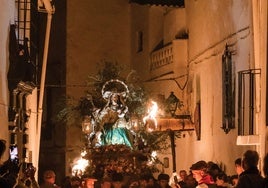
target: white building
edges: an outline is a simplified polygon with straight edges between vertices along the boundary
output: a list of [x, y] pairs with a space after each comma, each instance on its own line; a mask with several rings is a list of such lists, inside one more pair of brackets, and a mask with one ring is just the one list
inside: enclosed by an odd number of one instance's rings
[[[156, 95], [160, 94], [167, 98], [170, 92], [174, 91], [179, 98], [184, 101], [184, 109], [176, 113], [191, 115], [193, 120], [199, 117], [200, 124], [199, 139], [195, 131], [184, 131], [180, 139], [176, 139], [176, 170], [187, 169], [195, 162], [199, 160], [214, 161], [223, 166], [228, 174], [234, 174], [233, 164], [236, 158], [240, 157], [245, 150], [252, 149], [259, 151], [262, 160], [267, 151], [266, 144], [267, 95], [266, 91], [267, 75], [267, 0], [258, 0], [214, 1], [186, 0], [184, 7], [147, 4], [143, 5], [137, 3], [120, 0], [107, 1], [103, 0], [80, 0], [79, 3], [75, 1], [67, 1], [55, 2], [56, 10], [52, 17], [52, 26], [50, 44], [48, 54], [48, 63], [51, 67], [47, 71], [47, 78], [46, 83], [53, 83], [54, 77], [59, 76], [63, 82], [57, 83], [58, 87], [47, 86], [44, 99], [46, 111], [43, 115], [48, 119], [54, 111], [48, 104], [53, 104], [59, 97], [57, 92], [62, 91], [77, 98], [84, 94], [85, 87], [78, 87], [84, 85], [88, 75], [94, 74], [97, 70], [96, 64], [102, 60], [115, 61], [135, 69], [146, 83], [146, 88]], [[80, 132], [78, 128], [67, 129], [66, 134], [64, 128], [50, 128], [49, 122], [44, 121], [41, 126], [53, 129], [51, 136], [44, 140], [40, 155], [40, 169], [44, 169], [45, 161], [53, 161], [57, 172], [70, 174], [70, 164], [80, 152], [81, 143]], [[17, 16], [17, 8], [14, 1], [2, 0], [0, 21], [1, 29], [0, 41], [1, 49], [1, 78], [0, 111], [1, 127], [0, 137], [8, 140], [8, 113], [9, 101], [7, 77], [9, 65], [9, 34], [10, 24], [15, 23]], [[227, 47], [231, 55], [231, 70], [224, 72], [233, 78], [229, 81], [234, 85], [224, 87], [222, 57]], [[36, 94], [31, 101], [32, 112], [33, 125], [38, 125], [37, 119], [40, 114]], [[38, 162], [38, 139], [28, 146], [35, 164]], [[223, 129], [224, 110], [232, 115], [227, 116], [235, 122], [232, 129]], [[234, 108], [229, 109], [223, 101], [227, 95], [234, 96]], [[40, 135], [33, 133], [36, 128], [30, 128], [29, 138], [36, 139]], [[40, 19], [43, 24], [38, 25], [44, 29], [47, 19]], [[172, 173], [172, 166], [163, 170], [167, 173]], [[199, 104], [200, 117], [194, 115]], [[40, 32], [40, 38], [45, 37], [45, 33]], [[238, 129], [239, 125], [243, 125], [245, 129]], [[167, 151], [167, 155], [170, 159], [171, 152]], [[56, 152], [46, 154], [56, 148]], [[43, 59], [39, 57], [40, 65]], [[61, 84], [66, 86], [62, 90]], [[78, 139], [73, 139], [76, 134]], [[249, 128], [251, 124], [253, 129]]]

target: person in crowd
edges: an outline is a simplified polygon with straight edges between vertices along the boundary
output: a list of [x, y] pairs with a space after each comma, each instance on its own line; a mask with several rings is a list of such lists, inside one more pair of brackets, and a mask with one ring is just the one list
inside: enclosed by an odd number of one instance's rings
[[142, 175], [139, 180], [139, 187], [142, 188], [147, 188], [149, 180], [149, 175], [145, 174], [146, 175]]
[[217, 174], [218, 174], [223, 171], [222, 170], [220, 167], [218, 167], [220, 166], [212, 161], [210, 161], [206, 164], [208, 164], [208, 172], [207, 170], [208, 174], [209, 174], [211, 175], [214, 181], [215, 182], [216, 182], [216, 178]]
[[173, 172], [169, 180], [169, 184], [171, 187], [180, 188], [181, 188], [180, 182], [182, 185], [183, 183], [181, 176], [175, 172]]
[[217, 187], [222, 188], [232, 188], [232, 186], [229, 182], [229, 181], [228, 177], [225, 172], [219, 172], [216, 176], [216, 183]]
[[234, 187], [237, 185], [238, 181], [238, 176], [236, 173], [235, 175], [231, 175], [230, 178], [230, 182], [233, 188]]
[[130, 183], [129, 188], [140, 188], [139, 183], [138, 181], [134, 181]]
[[[84, 188], [94, 188], [94, 187], [98, 188], [101, 186], [95, 182], [97, 182], [97, 179], [90, 177], [84, 177], [83, 180], [82, 184], [81, 182], [81, 187]], [[104, 188], [109, 188], [113, 186], [108, 186]]]
[[72, 188], [71, 185], [71, 177], [69, 176], [65, 176], [62, 180], [60, 186], [62, 188]]
[[242, 166], [242, 162], [241, 158], [237, 158], [234, 163], [235, 163], [235, 169], [238, 176], [244, 171], [243, 167]]
[[129, 186], [127, 187], [132, 188], [140, 188], [139, 181], [140, 180], [139, 176], [132, 176], [129, 180], [129, 184], [128, 182]]
[[[103, 188], [111, 188], [112, 186], [112, 182], [111, 178], [105, 177], [104, 177], [100, 180], [99, 184], [100, 182], [100, 187]], [[98, 187], [97, 184], [96, 187]], [[95, 185], [94, 186], [95, 188]]]
[[216, 185], [211, 175], [209, 174], [208, 173], [208, 163], [202, 160], [193, 164], [190, 168], [193, 174], [193, 176], [197, 182], [199, 184], [195, 187], [198, 188], [212, 188], [216, 187]]
[[154, 188], [158, 185], [155, 184], [157, 184], [156, 180], [153, 175], [149, 175], [148, 179], [147, 188]]
[[40, 186], [40, 188], [61, 188], [56, 184], [55, 183], [56, 179], [56, 175], [54, 171], [52, 170], [46, 170], [43, 174], [43, 181], [44, 181]]
[[71, 188], [80, 188], [81, 186], [81, 179], [79, 177], [75, 176], [71, 177], [70, 180]]
[[30, 163], [28, 164], [27, 165], [27, 166], [23, 171], [21, 175], [22, 176], [19, 176], [18, 182], [16, 186], [14, 187], [17, 188], [39, 188], [39, 184], [37, 182], [35, 178], [36, 168]]
[[180, 187], [183, 188], [195, 188], [198, 184], [196, 180], [194, 178], [192, 172], [191, 172], [186, 176], [185, 181], [186, 184], [185, 187]]
[[248, 150], [243, 154], [242, 161], [242, 166], [244, 170], [239, 176], [238, 182], [236, 186], [236, 188], [263, 188], [264, 186], [264, 179], [260, 174], [260, 172], [257, 167], [259, 160], [259, 155], [256, 151], [252, 150]]
[[158, 185], [160, 185], [156, 187], [163, 188], [170, 188], [172, 187], [168, 184], [169, 182], [170, 176], [168, 174], [162, 173], [158, 175], [158, 180], [157, 178], [158, 182]]
[[2, 139], [0, 139], [0, 187], [7, 188], [11, 188], [17, 184], [18, 172], [19, 174], [20, 167], [18, 163], [10, 160], [9, 158], [7, 161], [2, 161], [2, 158], [6, 150], [6, 141]]
[[186, 170], [181, 170], [179, 171], [180, 181], [178, 183], [181, 188], [182, 188], [186, 187], [186, 183], [185, 180], [187, 176], [187, 174]]
[[123, 188], [123, 182], [124, 178], [122, 173], [118, 173], [116, 172], [112, 174], [112, 188]]

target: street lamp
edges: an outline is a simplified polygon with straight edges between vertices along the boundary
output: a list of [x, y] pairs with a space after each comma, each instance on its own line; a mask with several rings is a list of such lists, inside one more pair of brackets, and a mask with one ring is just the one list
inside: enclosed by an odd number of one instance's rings
[[176, 97], [173, 91], [172, 91], [169, 96], [166, 100], [167, 107], [169, 111], [170, 112], [172, 117], [175, 117], [175, 114], [178, 107], [179, 109], [182, 105], [182, 102]]

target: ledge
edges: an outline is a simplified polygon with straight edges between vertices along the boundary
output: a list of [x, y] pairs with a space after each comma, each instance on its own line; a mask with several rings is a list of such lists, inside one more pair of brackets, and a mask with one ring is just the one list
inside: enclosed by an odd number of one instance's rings
[[245, 136], [239, 136], [238, 135], [236, 144], [239, 145], [260, 145], [260, 136], [258, 135], [247, 135]]

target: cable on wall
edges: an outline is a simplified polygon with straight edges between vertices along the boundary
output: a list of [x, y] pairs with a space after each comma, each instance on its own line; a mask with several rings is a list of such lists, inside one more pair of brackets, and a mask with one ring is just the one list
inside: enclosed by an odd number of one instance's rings
[[236, 32], [229, 35], [218, 42], [209, 47], [193, 57], [192, 59], [188, 61], [188, 67], [192, 64], [198, 64], [211, 58], [220, 55], [218, 54], [222, 54], [222, 51], [212, 53], [212, 54], [206, 57], [199, 60], [197, 60], [197, 59], [208, 51], [216, 47], [217, 46], [222, 44], [224, 46], [221, 48], [225, 49], [226, 41], [243, 32], [248, 31], [244, 36], [242, 36], [235, 41], [235, 42], [228, 44], [228, 46], [233, 46], [239, 41], [237, 40], [242, 40], [247, 38], [250, 34], [250, 27], [248, 26], [241, 29]]

